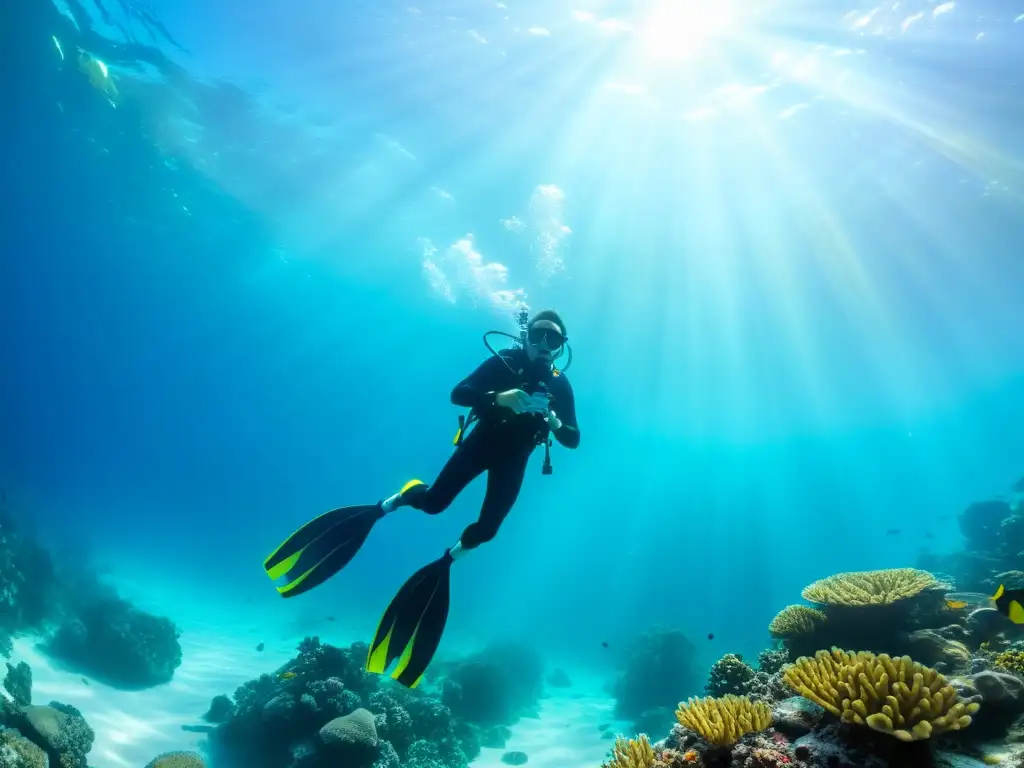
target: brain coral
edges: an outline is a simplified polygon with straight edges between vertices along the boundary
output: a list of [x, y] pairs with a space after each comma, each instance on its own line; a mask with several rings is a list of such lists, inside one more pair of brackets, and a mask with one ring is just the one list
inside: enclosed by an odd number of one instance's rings
[[162, 754], [152, 760], [145, 768], [205, 768], [205, 763], [202, 757], [196, 753], [192, 752], [171, 752]]

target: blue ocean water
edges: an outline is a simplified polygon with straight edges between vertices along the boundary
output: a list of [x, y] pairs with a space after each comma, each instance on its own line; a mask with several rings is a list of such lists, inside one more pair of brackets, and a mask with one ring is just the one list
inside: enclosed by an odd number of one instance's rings
[[368, 640], [386, 603], [412, 571], [444, 552], [479, 511], [483, 484], [474, 484], [440, 517], [404, 510], [383, 520], [346, 572], [299, 600], [282, 602], [260, 570], [263, 559], [285, 535], [324, 509], [380, 500], [414, 476], [430, 482], [448, 457], [459, 411], [448, 403], [450, 388], [486, 358], [484, 331], [516, 332], [516, 310], [556, 308], [564, 317], [574, 354], [570, 371], [583, 441], [577, 451], [552, 448], [553, 475], [543, 476], [537, 451], [518, 502], [497, 538], [456, 565], [444, 654], [471, 650], [494, 639], [525, 641], [555, 662], [602, 676], [641, 630], [660, 624], [684, 630], [705, 667], [727, 651], [757, 656], [771, 618], [810, 582], [836, 572], [915, 565], [920, 553], [962, 547], [956, 516], [971, 502], [1005, 492], [1024, 466], [1024, 287], [1020, 75], [1024, 61], [1024, 2], [811, 3], [506, 2], [238, 3], [21, 0], [0, 9], [5, 47], [0, 285], [0, 480], [7, 502], [60, 557], [88, 563], [159, 612], [281, 642], [306, 632], [338, 643]]

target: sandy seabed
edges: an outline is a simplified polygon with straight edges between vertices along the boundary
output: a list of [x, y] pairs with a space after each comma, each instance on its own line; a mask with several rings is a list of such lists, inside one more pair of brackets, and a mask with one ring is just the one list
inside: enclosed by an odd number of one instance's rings
[[[216, 694], [232, 694], [241, 683], [273, 671], [295, 655], [297, 644], [308, 631], [282, 632], [280, 623], [265, 615], [266, 633], [253, 624], [250, 614], [229, 610], [189, 617], [171, 614], [181, 630], [182, 661], [171, 682], [138, 692], [115, 689], [78, 671], [64, 668], [39, 650], [37, 638], [16, 637], [11, 663], [27, 662], [33, 670], [33, 704], [57, 701], [78, 707], [97, 735], [88, 762], [95, 768], [142, 768], [159, 753], [180, 750], [202, 750], [207, 735], [187, 728], [207, 726], [201, 718]], [[612, 715], [613, 701], [600, 691], [599, 682], [580, 681], [568, 689], [556, 689], [540, 701], [539, 717], [523, 719], [511, 728], [512, 735], [503, 749], [484, 749], [472, 765], [478, 768], [504, 768], [501, 758], [506, 751], [521, 751], [529, 756], [529, 768], [598, 768], [612, 744], [597, 727], [605, 722], [616, 728]], [[149, 610], [159, 611], [159, 603], [144, 598], [140, 584], [138, 589], [122, 589], [124, 595]], [[330, 643], [332, 633], [323, 632], [322, 637]]]

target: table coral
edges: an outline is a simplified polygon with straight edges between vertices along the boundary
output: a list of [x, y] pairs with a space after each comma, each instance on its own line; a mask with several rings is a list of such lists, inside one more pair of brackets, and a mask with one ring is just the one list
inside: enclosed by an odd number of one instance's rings
[[889, 605], [918, 595], [926, 590], [941, 586], [930, 572], [911, 568], [896, 568], [881, 570], [839, 573], [813, 583], [802, 590], [802, 597], [810, 602], [822, 605], [850, 607]]
[[979, 704], [962, 702], [945, 677], [934, 670], [916, 663], [906, 656], [895, 659], [866, 652], [852, 653], [834, 648], [831, 652], [819, 651], [814, 658], [802, 657], [783, 671], [783, 678], [792, 689], [847, 722], [866, 725], [874, 730], [889, 734], [903, 741], [921, 740], [942, 732], [962, 729], [971, 724], [971, 715], [978, 711]]
[[769, 625], [769, 631], [772, 636], [777, 639], [813, 633], [827, 621], [826, 614], [816, 609], [801, 605], [789, 605], [782, 609], [772, 620]]

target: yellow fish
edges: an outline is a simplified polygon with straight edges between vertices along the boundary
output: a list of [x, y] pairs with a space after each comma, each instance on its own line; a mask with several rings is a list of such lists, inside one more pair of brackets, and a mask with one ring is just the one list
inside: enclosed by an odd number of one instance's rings
[[947, 599], [945, 602], [947, 607], [951, 609], [957, 610], [966, 608], [970, 604], [966, 601], [962, 600], [955, 600]]
[[289, 671], [283, 673], [278, 677], [282, 680], [289, 680], [296, 677], [296, 673]]

